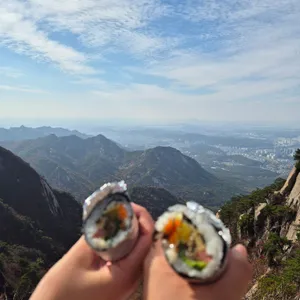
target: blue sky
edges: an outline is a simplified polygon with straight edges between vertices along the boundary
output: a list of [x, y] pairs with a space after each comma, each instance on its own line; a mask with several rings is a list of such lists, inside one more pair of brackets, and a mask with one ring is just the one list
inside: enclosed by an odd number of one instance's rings
[[127, 0], [0, 0], [0, 119], [41, 120], [56, 119], [75, 120], [92, 118], [101, 120], [126, 118], [146, 122], [169, 122], [195, 119], [213, 121], [291, 122], [299, 120], [300, 102], [300, 0], [191, 0], [183, 1]]

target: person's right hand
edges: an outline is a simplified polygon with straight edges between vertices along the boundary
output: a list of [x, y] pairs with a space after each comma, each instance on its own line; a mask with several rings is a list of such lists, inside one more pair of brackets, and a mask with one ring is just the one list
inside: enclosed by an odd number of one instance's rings
[[94, 300], [100, 299], [107, 300], [122, 300], [127, 299], [135, 290], [142, 274], [143, 264], [145, 258], [151, 246], [153, 229], [153, 221], [150, 215], [146, 209], [138, 205], [131, 203], [139, 222], [139, 236], [136, 244], [132, 252], [119, 261], [108, 263], [99, 257], [88, 245], [83, 237], [68, 251], [62, 259], [53, 266], [43, 278], [37, 287], [30, 299], [31, 300]]
[[252, 276], [252, 268], [247, 257], [247, 252], [244, 246], [238, 245], [231, 249], [229, 253], [228, 269], [217, 282], [206, 285], [194, 284], [190, 284], [176, 273], [169, 265], [163, 253], [159, 240], [151, 249], [144, 263], [144, 300], [171, 300], [175, 299], [186, 300], [196, 299], [203, 300], [241, 300], [246, 293], [248, 284]]

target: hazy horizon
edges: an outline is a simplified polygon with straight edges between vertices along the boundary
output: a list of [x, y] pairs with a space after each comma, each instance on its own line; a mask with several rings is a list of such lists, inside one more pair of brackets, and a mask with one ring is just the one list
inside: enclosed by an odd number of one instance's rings
[[259, 122], [223, 121], [212, 121], [190, 120], [179, 122], [143, 122], [132, 120], [79, 120], [75, 120], [67, 122], [64, 120], [36, 120], [32, 119], [28, 120], [6, 120], [0, 119], [0, 128], [8, 129], [22, 126], [35, 128], [44, 126], [51, 127], [57, 127], [73, 130], [77, 130], [86, 133], [102, 128], [114, 128], [118, 129], [127, 128], [136, 128], [157, 127], [174, 128], [182, 126], [188, 127], [189, 126], [196, 126], [203, 129], [211, 129], [223, 131], [226, 130], [234, 131], [236, 129], [237, 131], [244, 130], [258, 129], [283, 130], [300, 130], [300, 124], [296, 122], [270, 123], [272, 122]]
[[163, 124], [190, 122], [197, 119], [203, 122], [232, 122], [260, 124], [275, 124], [282, 126], [295, 126], [299, 123], [300, 101], [300, 25], [300, 0], [225, 1], [221, 0], [183, 1], [135, 0], [108, 1], [104, 0], [28, 0], [0, 1], [0, 126], [41, 125], [64, 126], [71, 124], [98, 122], [102, 123]]

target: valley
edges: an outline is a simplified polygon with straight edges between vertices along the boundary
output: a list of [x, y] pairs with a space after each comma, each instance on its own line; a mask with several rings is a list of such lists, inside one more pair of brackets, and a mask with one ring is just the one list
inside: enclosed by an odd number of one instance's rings
[[[155, 146], [145, 149], [131, 149], [113, 141], [101, 134], [94, 136], [76, 134], [72, 131], [65, 131], [66, 136], [56, 136], [55, 128], [50, 135], [21, 140], [13, 138], [0, 142], [0, 214], [0, 299], [27, 300], [41, 277], [71, 246], [81, 235], [81, 226], [82, 202], [88, 195], [105, 182], [124, 179], [128, 183], [129, 193], [133, 201], [147, 208], [155, 219], [170, 206], [179, 203], [184, 203], [188, 200], [193, 200], [215, 211], [230, 229], [235, 244], [239, 242], [247, 245], [255, 271], [253, 280], [245, 299], [252, 300], [264, 299], [271, 300], [277, 295], [282, 299], [295, 300], [299, 292], [299, 237], [300, 173], [299, 175], [300, 149], [293, 156], [295, 166], [290, 173], [288, 179], [281, 178], [264, 167], [264, 163], [239, 154], [230, 155], [218, 147], [198, 144], [191, 147], [181, 147], [181, 151], [169, 145]], [[216, 163], [214, 155], [218, 155], [218, 163], [231, 168], [219, 170], [207, 166]], [[251, 184], [255, 185], [258, 181], [264, 187], [253, 190]], [[279, 282], [285, 282], [286, 288], [279, 290]], [[132, 298], [141, 299], [140, 290]], [[277, 179], [268, 185], [272, 176]], [[200, 153], [197, 160], [192, 153]], [[201, 159], [207, 163], [198, 164]]]
[[176, 196], [184, 199], [198, 201], [210, 207], [217, 207], [232, 196], [246, 191], [234, 184], [228, 183], [205, 170], [195, 159], [185, 155], [175, 148], [164, 146], [159, 146], [145, 150], [129, 151], [122, 148], [116, 143], [102, 135], [87, 138], [83, 139], [74, 135], [59, 137], [54, 134], [32, 140], [8, 142], [2, 142], [2, 145], [24, 159], [36, 170], [54, 187], [72, 193], [80, 203], [96, 188], [108, 181], [124, 179], [130, 186], [150, 186], [164, 188]]

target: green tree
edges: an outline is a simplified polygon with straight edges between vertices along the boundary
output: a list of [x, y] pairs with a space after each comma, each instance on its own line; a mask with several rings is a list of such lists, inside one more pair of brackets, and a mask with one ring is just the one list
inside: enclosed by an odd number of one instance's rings
[[299, 161], [300, 161], [300, 148], [298, 148], [295, 152], [294, 156], [294, 160]]
[[296, 299], [297, 293], [299, 296], [300, 288], [300, 250], [296, 248], [292, 253], [290, 257], [288, 257], [286, 261], [282, 261], [283, 268], [277, 270], [258, 280], [258, 288], [256, 293], [253, 298], [258, 300], [265, 299], [267, 300], [272, 299]]
[[294, 160], [296, 161], [295, 167], [299, 170], [300, 170], [300, 148], [298, 148], [295, 152], [294, 156]]
[[269, 266], [273, 266], [277, 265], [276, 257], [277, 257], [283, 253], [283, 249], [285, 245], [291, 245], [291, 241], [285, 237], [281, 238], [278, 234], [271, 232], [264, 246], [264, 251], [267, 255], [268, 263]]

